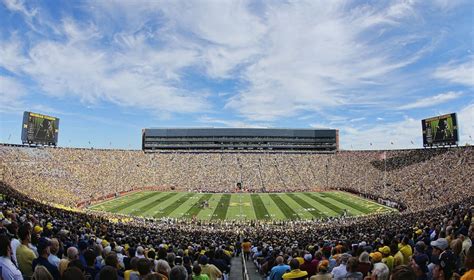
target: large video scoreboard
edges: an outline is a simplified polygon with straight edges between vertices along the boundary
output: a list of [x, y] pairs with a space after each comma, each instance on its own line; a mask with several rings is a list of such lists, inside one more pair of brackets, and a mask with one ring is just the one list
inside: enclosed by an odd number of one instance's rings
[[23, 144], [30, 144], [51, 145], [56, 146], [58, 141], [59, 118], [49, 116], [25, 111], [23, 116], [22, 135], [21, 137]]
[[456, 114], [452, 113], [422, 120], [423, 142], [424, 147], [438, 146], [451, 145], [457, 145], [458, 141], [458, 128]]

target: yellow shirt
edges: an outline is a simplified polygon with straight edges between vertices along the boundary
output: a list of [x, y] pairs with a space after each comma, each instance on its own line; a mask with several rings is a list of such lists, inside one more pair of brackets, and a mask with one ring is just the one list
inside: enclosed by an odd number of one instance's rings
[[222, 273], [215, 265], [209, 264], [205, 265], [200, 266], [202, 267], [201, 274], [206, 274], [209, 278], [211, 280], [216, 280], [222, 276]]
[[382, 259], [382, 262], [386, 264], [390, 271], [394, 270], [393, 269], [394, 263], [394, 258], [393, 256], [389, 256], [387, 257]]
[[394, 262], [393, 267], [396, 267], [403, 264], [404, 262], [404, 258], [403, 254], [399, 251], [394, 255]]
[[297, 279], [302, 278], [307, 276], [309, 274], [305, 271], [301, 271], [300, 269], [293, 269], [295, 270], [291, 270], [291, 271], [284, 274], [283, 274], [282, 278], [285, 279]]
[[403, 264], [408, 264], [409, 260], [413, 253], [411, 246], [407, 244], [408, 245], [402, 245], [399, 250], [399, 251], [403, 254], [404, 258]]
[[37, 258], [33, 251], [29, 247], [22, 244], [17, 248], [16, 255], [19, 268], [23, 275], [30, 277], [31, 277], [33, 273], [32, 264], [33, 260]]

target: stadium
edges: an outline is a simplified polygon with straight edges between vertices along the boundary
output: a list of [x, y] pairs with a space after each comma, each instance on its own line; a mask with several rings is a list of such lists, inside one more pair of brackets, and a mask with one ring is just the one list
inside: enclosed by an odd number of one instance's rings
[[474, 135], [472, 5], [469, 1], [230, 1], [92, 1], [86, 0], [55, 3], [45, 1], [2, 0], [0, 6], [0, 98], [0, 280], [474, 280]]

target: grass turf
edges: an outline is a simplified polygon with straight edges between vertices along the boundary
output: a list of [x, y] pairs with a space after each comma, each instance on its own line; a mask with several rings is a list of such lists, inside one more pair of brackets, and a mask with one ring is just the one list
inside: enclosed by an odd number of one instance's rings
[[[366, 200], [354, 195], [338, 191], [315, 193], [273, 193], [251, 194], [238, 193], [234, 194], [224, 194], [165, 192], [157, 192], [145, 191], [131, 194], [91, 206], [90, 209], [95, 210], [139, 216], [160, 218], [161, 217], [194, 218], [205, 220], [215, 219], [270, 220], [316, 219], [341, 215], [345, 211], [352, 216], [363, 215], [378, 212], [395, 211], [395, 210], [372, 201]], [[209, 207], [201, 207], [204, 201], [208, 201]]]

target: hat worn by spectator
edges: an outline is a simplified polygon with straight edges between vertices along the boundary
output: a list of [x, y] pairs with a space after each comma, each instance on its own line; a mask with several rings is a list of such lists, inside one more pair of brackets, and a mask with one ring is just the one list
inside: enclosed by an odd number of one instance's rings
[[375, 262], [379, 262], [381, 261], [383, 256], [382, 255], [380, 252], [374, 252], [369, 255], [371, 259]]
[[37, 225], [35, 226], [34, 227], [34, 233], [38, 234], [42, 232], [43, 230], [43, 228], [41, 226]]
[[380, 247], [378, 251], [385, 255], [389, 255], [391, 251], [389, 246], [382, 246], [384, 247]]
[[449, 247], [448, 242], [445, 238], [438, 238], [437, 240], [433, 241], [430, 243], [432, 247], [438, 248], [444, 251], [445, 250]]
[[304, 258], [306, 261], [311, 261], [312, 259], [312, 255], [310, 254], [306, 254], [305, 253]]

